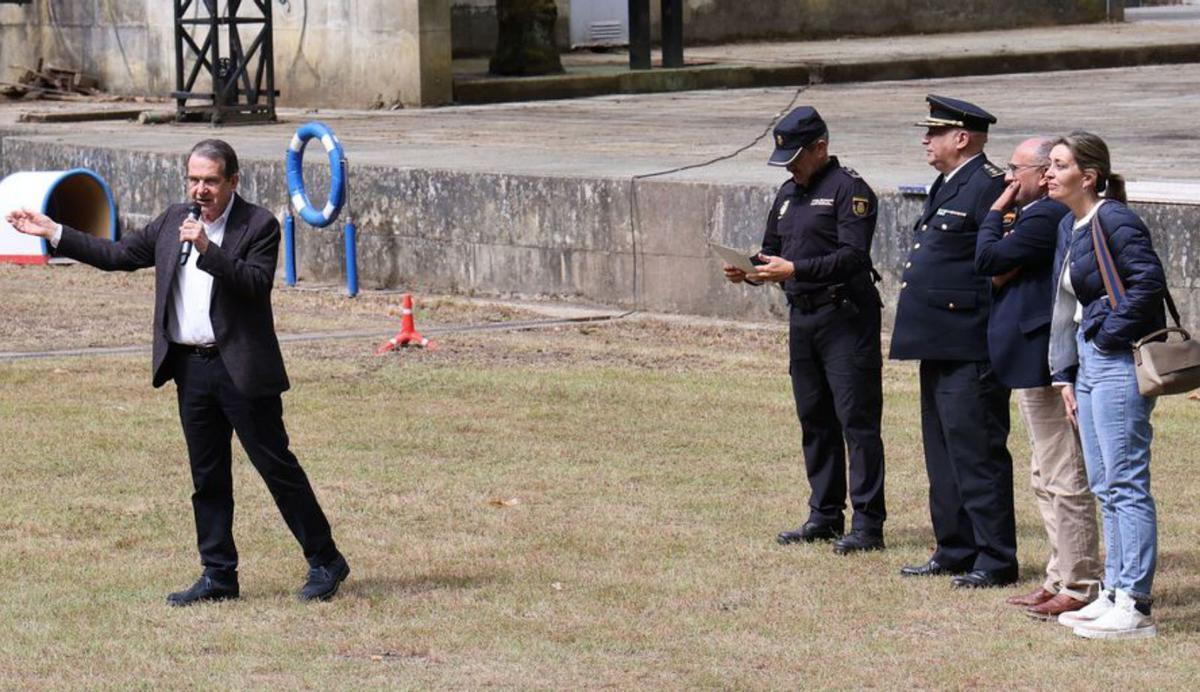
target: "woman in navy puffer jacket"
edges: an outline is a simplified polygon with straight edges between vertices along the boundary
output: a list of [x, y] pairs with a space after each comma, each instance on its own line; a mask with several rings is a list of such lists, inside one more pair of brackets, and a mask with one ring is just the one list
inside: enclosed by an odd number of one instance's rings
[[[1131, 344], [1164, 324], [1165, 275], [1144, 222], [1125, 205], [1124, 179], [1113, 173], [1105, 141], [1091, 133], [1077, 132], [1056, 141], [1048, 170], [1049, 196], [1071, 208], [1060, 224], [1055, 264], [1056, 289], [1051, 331], [1050, 370], [1061, 387], [1068, 415], [1077, 422], [1090, 484], [1101, 508], [1106, 548], [1104, 590], [1098, 599], [1083, 609], [1062, 614], [1058, 621], [1073, 628], [1077, 635], [1092, 638], [1138, 638], [1155, 636], [1156, 631], [1151, 612], [1151, 588], [1157, 560], [1157, 528], [1155, 504], [1150, 491], [1151, 414], [1155, 400], [1138, 393]], [[1092, 219], [1097, 218], [1125, 292], [1114, 307], [1108, 298], [1091, 234]]]

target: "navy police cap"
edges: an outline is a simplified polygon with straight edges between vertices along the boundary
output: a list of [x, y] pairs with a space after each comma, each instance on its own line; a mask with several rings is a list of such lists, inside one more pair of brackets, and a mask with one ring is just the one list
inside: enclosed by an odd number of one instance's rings
[[995, 117], [981, 108], [967, 101], [929, 94], [926, 99], [929, 105], [930, 113], [927, 118], [914, 124], [923, 127], [955, 127], [978, 132], [987, 132], [990, 124], [998, 122]]
[[792, 162], [804, 147], [828, 134], [827, 126], [817, 111], [813, 107], [803, 106], [795, 109], [777, 123], [773, 131], [775, 148], [768, 163], [775, 166], [786, 166]]

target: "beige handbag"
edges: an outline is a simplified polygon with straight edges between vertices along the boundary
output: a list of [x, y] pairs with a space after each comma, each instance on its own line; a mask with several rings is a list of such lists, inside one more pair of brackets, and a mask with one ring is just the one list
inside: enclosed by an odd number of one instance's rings
[[[1184, 393], [1200, 387], [1200, 343], [1192, 339], [1190, 333], [1181, 327], [1179, 314], [1170, 293], [1168, 289], [1164, 293], [1165, 303], [1176, 326], [1157, 330], [1133, 343], [1133, 354], [1139, 393], [1144, 396], [1154, 396]], [[1115, 310], [1126, 293], [1099, 222], [1098, 214], [1092, 219], [1091, 230], [1093, 245], [1110, 306]], [[1181, 334], [1182, 340], [1168, 341], [1172, 333]]]

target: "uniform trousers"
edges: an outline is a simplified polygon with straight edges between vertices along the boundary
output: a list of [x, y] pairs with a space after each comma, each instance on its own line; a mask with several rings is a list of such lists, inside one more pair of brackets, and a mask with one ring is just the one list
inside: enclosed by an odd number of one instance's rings
[[1032, 454], [1030, 474], [1031, 484], [1049, 541], [1050, 549], [1043, 588], [1050, 593], [1064, 593], [1077, 600], [1089, 602], [1097, 596], [1102, 575], [1099, 554], [1095, 499], [1088, 485], [1087, 474], [1078, 434], [1066, 415], [1059, 388], [1050, 386], [1017, 390], [1018, 406], [1030, 437]]
[[843, 530], [847, 491], [847, 455], [849, 459], [849, 495], [853, 510], [852, 529], [880, 535], [886, 515], [884, 491], [884, 454], [880, 431], [883, 400], [881, 378], [880, 311], [874, 287], [863, 300], [824, 305], [809, 312], [793, 305], [790, 314], [790, 372], [797, 413], [801, 427], [807, 475], [811, 489], [809, 521]]
[[998, 381], [988, 361], [955, 361], [921, 360], [920, 367], [922, 434], [926, 466], [930, 485], [929, 496], [931, 519], [937, 543], [933, 559], [946, 567], [992, 571], [1017, 571], [1012, 462], [1006, 445], [1009, 431], [1009, 390]]
[[289, 448], [288, 438], [282, 419], [282, 404], [279, 395], [256, 398], [245, 397], [234, 385], [217, 351], [202, 354], [172, 345], [171, 356], [181, 421], [188, 449], [194, 489], [192, 496], [198, 546], [205, 574], [218, 580], [235, 579], [238, 557], [232, 530], [234, 510], [231, 446], [232, 435], [235, 431], [253, 466], [263, 478], [285, 522], [301, 546], [310, 567], [325, 565], [339, 556], [328, 523], [306, 475]]

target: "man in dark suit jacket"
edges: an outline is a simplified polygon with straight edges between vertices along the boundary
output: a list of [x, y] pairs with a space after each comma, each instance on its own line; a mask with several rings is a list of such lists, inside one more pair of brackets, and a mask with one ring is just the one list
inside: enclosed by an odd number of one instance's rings
[[915, 224], [915, 241], [903, 274], [891, 347], [892, 359], [919, 359], [923, 444], [930, 487], [930, 512], [938, 549], [925, 564], [901, 569], [903, 576], [954, 574], [953, 586], [964, 588], [999, 586], [1015, 582], [1018, 576], [1011, 460], [1006, 445], [1009, 428], [1008, 391], [997, 378], [988, 359], [987, 322], [990, 304], [990, 281], [975, 271], [974, 258], [977, 232], [992, 204], [1004, 188], [1003, 171], [990, 163], [983, 152], [989, 124], [997, 119], [971, 102], [929, 95], [930, 117], [916, 124], [927, 129], [923, 141], [928, 162], [940, 172], [929, 193], [922, 216]]
[[192, 497], [203, 573], [191, 588], [167, 596], [172, 606], [238, 597], [237, 554], [232, 532], [233, 508], [230, 437], [236, 432], [252, 463], [263, 478], [290, 530], [300, 543], [311, 569], [299, 595], [303, 600], [324, 600], [333, 596], [350, 569], [333, 541], [331, 530], [306, 475], [291, 451], [282, 418], [281, 393], [290, 388], [275, 332], [270, 300], [280, 239], [279, 224], [267, 209], [248, 203], [235, 193], [239, 178], [236, 152], [222, 140], [204, 140], [193, 147], [187, 162], [187, 191], [192, 204], [174, 204], [142, 230], [113, 243], [60, 225], [44, 215], [28, 210], [13, 211], [7, 219], [18, 231], [45, 238], [57, 253], [108, 271], [155, 267], [156, 283], [153, 335], [153, 385], [157, 388], [173, 378], [195, 487]]
[[1054, 140], [1043, 137], [1026, 140], [1014, 152], [1007, 167], [1007, 188], [993, 204], [979, 232], [976, 249], [976, 269], [980, 274], [993, 277], [994, 294], [988, 329], [989, 354], [1001, 383], [1017, 390], [1019, 407], [1031, 439], [1031, 482], [1051, 547], [1044, 582], [1030, 594], [1010, 597], [1007, 603], [1024, 607], [1031, 617], [1050, 620], [1065, 612], [1079, 610], [1097, 597], [1103, 568], [1099, 560], [1095, 502], [1089, 487], [1079, 438], [1070, 420], [1062, 413], [1060, 392], [1052, 386], [1047, 360], [1054, 285], [1052, 275], [1059, 222], [1070, 210], [1064, 205], [1047, 197], [1045, 174]]

